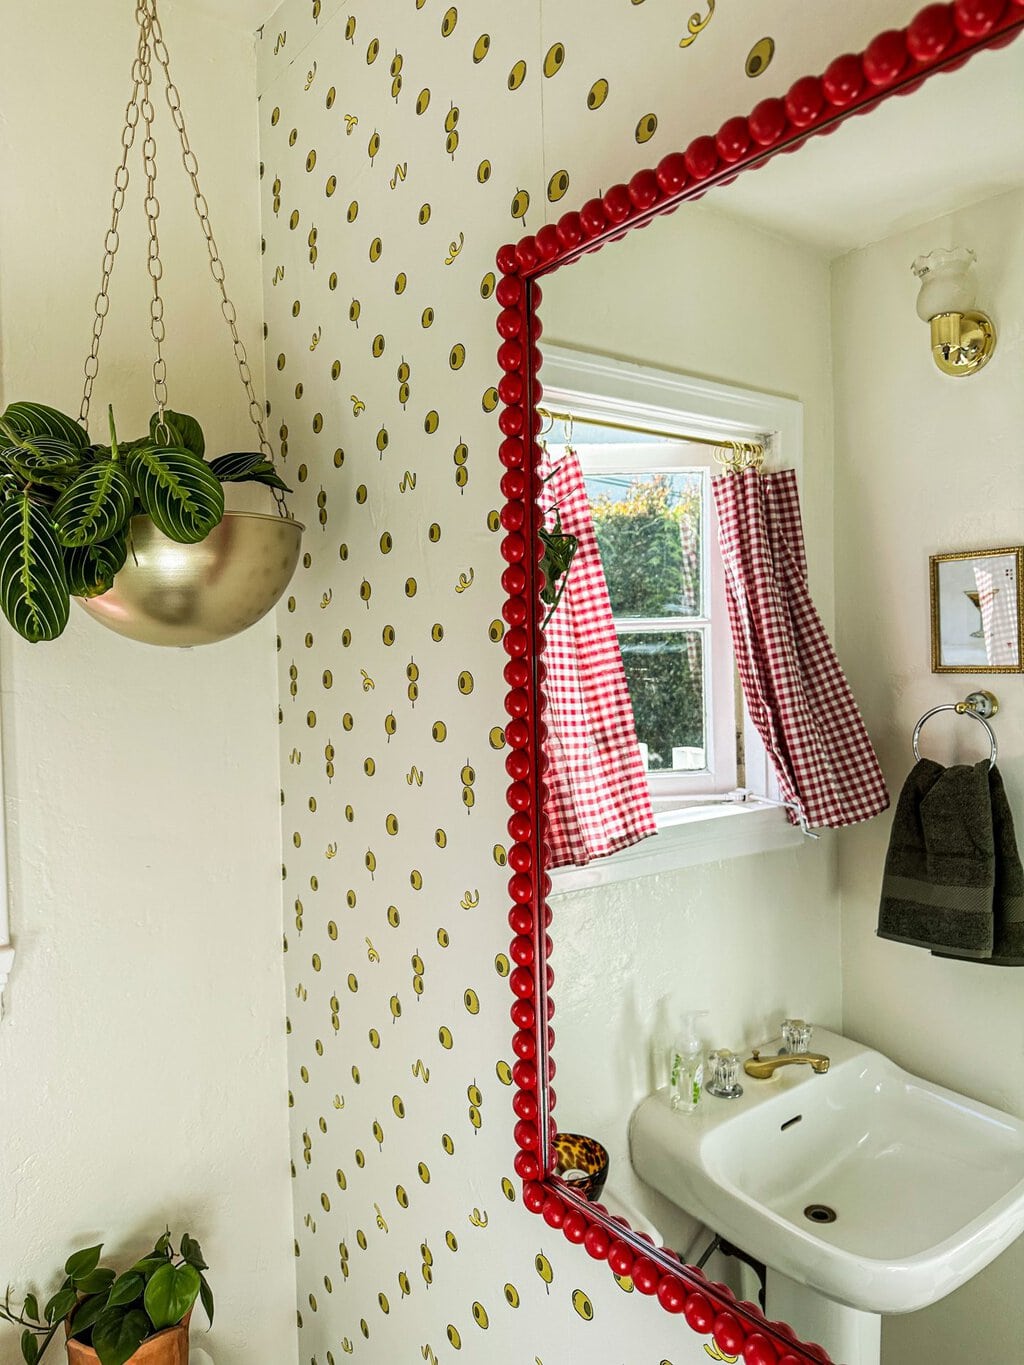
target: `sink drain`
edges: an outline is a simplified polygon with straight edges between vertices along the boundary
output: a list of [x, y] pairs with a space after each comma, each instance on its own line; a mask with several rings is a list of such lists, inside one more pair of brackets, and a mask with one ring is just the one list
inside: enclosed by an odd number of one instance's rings
[[837, 1221], [837, 1215], [834, 1209], [824, 1204], [816, 1203], [807, 1206], [803, 1211], [806, 1218], [811, 1221], [818, 1224], [829, 1224]]

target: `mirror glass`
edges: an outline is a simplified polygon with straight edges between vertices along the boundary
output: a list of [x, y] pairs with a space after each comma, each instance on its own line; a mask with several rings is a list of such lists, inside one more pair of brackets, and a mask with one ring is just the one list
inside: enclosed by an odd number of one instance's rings
[[[546, 592], [549, 818], [554, 829], [552, 927], [559, 1129], [598, 1138], [610, 1155], [604, 1203], [694, 1263], [710, 1243], [712, 1232], [639, 1181], [629, 1161], [629, 1120], [640, 1100], [669, 1081], [669, 1059], [688, 1010], [708, 1011], [697, 1025], [704, 1047], [749, 1051], [776, 1038], [787, 1015], [840, 1031], [843, 988], [836, 846], [847, 833], [812, 840], [789, 824], [737, 680], [711, 492], [719, 455], [763, 454], [766, 469], [796, 469], [811, 594], [838, 650], [892, 784], [907, 772], [912, 712], [949, 697], [949, 682], [930, 674], [929, 557], [939, 553], [1016, 544], [993, 513], [1013, 466], [1010, 407], [1024, 420], [1020, 398], [990, 398], [1011, 386], [1009, 336], [985, 373], [951, 379], [933, 364], [928, 322], [918, 319], [914, 260], [936, 249], [963, 246], [976, 252], [977, 306], [999, 323], [1001, 293], [1020, 284], [1024, 197], [1024, 42], [1016, 41], [838, 128], [542, 278], [545, 570], [570, 567]], [[707, 1272], [753, 1299], [758, 1289], [749, 1269], [716, 1253]], [[633, 717], [624, 733], [605, 653], [617, 644]], [[603, 582], [580, 567], [580, 501], [603, 565]], [[965, 407], [979, 439], [973, 451], [943, 432]], [[885, 690], [900, 674], [910, 691], [896, 718]]]

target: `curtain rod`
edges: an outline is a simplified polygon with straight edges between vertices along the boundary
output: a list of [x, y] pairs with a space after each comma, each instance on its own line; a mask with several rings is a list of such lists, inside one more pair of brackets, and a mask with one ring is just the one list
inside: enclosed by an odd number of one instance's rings
[[[668, 439], [665, 432], [634, 424], [610, 421], [605, 419], [579, 418], [570, 413], [561, 413], [539, 406], [536, 411], [543, 417], [553, 422], [560, 421], [571, 426], [578, 421], [594, 426], [646, 435], [658, 436]], [[693, 443], [719, 450], [734, 450], [737, 446], [741, 447], [755, 459], [763, 459], [766, 453], [765, 444], [755, 441], [736, 441], [724, 438], [718, 439], [694, 435], [685, 435], [679, 434], [678, 439], [687, 443]]]

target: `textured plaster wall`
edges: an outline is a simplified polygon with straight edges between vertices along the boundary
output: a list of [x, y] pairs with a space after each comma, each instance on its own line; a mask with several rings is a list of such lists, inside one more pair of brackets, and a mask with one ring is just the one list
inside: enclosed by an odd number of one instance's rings
[[[996, 723], [1002, 769], [1021, 835], [1024, 831], [1024, 680], [1018, 676], [933, 675], [930, 670], [928, 555], [1021, 544], [1024, 519], [1024, 482], [1017, 448], [1024, 417], [1024, 267], [1019, 248], [1024, 221], [1024, 195], [1018, 190], [854, 252], [834, 267], [837, 449], [837, 609], [841, 649], [893, 791], [897, 791], [912, 764], [911, 735], [918, 717], [933, 705], [958, 699], [980, 684], [996, 692], [1003, 706]], [[1024, 1114], [1024, 972], [952, 962], [876, 938], [879, 877], [891, 821], [885, 817], [853, 832], [841, 847], [845, 1028], [851, 1035], [886, 1051], [908, 1069], [1020, 1116]], [[885, 1361], [923, 1360], [948, 1365], [968, 1359], [1016, 1360], [1024, 1337], [1024, 1310], [1018, 1288], [1024, 1267], [1024, 1243], [1017, 1243], [976, 1279], [930, 1310], [885, 1322]], [[978, 252], [979, 306], [991, 311], [1000, 330], [999, 350], [985, 371], [965, 381], [946, 380], [931, 363], [927, 330], [916, 318], [910, 264], [922, 252], [962, 242]], [[945, 762], [972, 761], [984, 751], [963, 724], [942, 716], [928, 724], [921, 750]], [[885, 365], [871, 355], [877, 336], [887, 337]]]
[[[358, 0], [288, 0], [264, 28], [261, 59], [265, 288], [272, 404], [302, 516], [312, 524], [307, 558], [279, 620], [292, 1126], [301, 1360], [429, 1360], [694, 1362], [707, 1359], [701, 1341], [522, 1210], [512, 1169], [503, 759], [495, 399], [494, 249], [664, 154], [914, 11], [913, 4], [814, 2], [718, 11], [694, 33], [686, 26], [692, 7], [618, 0], [446, 6], [438, 0], [397, 0], [385, 8]], [[768, 32], [777, 42], [774, 63], [756, 80], [746, 76], [747, 55]]]
[[[29, 647], [3, 626], [0, 649], [12, 930], [18, 953], [0, 1035], [0, 1282], [48, 1289], [71, 1247], [103, 1240], [112, 1258], [133, 1258], [167, 1223], [202, 1240], [219, 1309], [209, 1348], [219, 1365], [295, 1361], [294, 1274], [290, 1243], [279, 907], [279, 827], [272, 620], [230, 643], [194, 651], [162, 651], [122, 640], [73, 611], [69, 629], [59, 642]], [[2, 400], [38, 398], [77, 413], [134, 40], [131, 7], [122, 2], [26, 6], [3, 0], [5, 68], [0, 97], [0, 320]], [[254, 43], [250, 34], [167, 2], [161, 10], [243, 331], [258, 354], [260, 302]], [[214, 450], [248, 441], [246, 407], [205, 260], [205, 248], [165, 120], [161, 183], [171, 402], [202, 417]], [[93, 433], [103, 435], [107, 401], [114, 401], [124, 434], [146, 423], [151, 409], [141, 187], [132, 184], [93, 413]], [[0, 1361], [21, 1361], [16, 1335], [0, 1331]]]

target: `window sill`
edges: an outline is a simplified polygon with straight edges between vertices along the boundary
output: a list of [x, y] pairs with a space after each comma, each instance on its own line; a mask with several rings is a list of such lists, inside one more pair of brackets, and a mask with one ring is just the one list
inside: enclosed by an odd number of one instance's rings
[[799, 828], [791, 825], [781, 807], [753, 802], [680, 808], [657, 815], [658, 833], [621, 852], [582, 867], [565, 867], [551, 871], [552, 895], [625, 881], [711, 862], [799, 846], [806, 840]]

